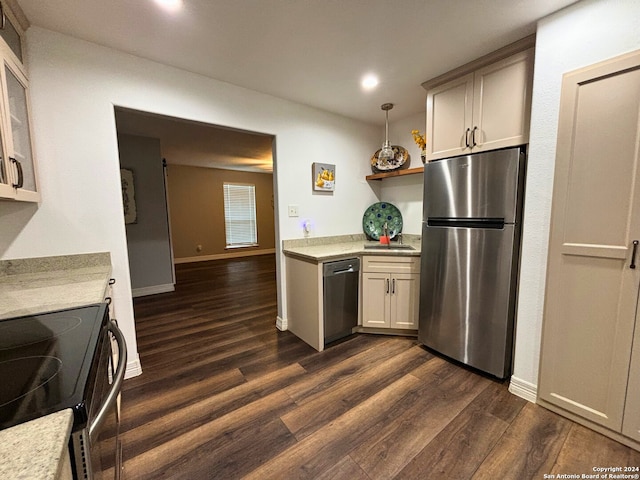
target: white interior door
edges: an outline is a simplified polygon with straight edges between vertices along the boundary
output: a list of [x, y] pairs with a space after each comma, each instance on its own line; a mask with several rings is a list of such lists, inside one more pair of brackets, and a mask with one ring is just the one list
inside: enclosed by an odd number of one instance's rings
[[640, 176], [638, 170], [640, 91], [640, 51], [566, 75], [563, 81], [549, 250], [539, 392], [539, 398], [616, 431], [620, 431], [624, 409], [640, 278], [640, 269], [631, 268], [633, 240], [640, 239]]

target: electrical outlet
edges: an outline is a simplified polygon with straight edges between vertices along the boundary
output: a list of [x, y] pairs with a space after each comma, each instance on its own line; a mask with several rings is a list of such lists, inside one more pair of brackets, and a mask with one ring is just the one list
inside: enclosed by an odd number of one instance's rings
[[298, 205], [289, 205], [288, 208], [288, 216], [291, 217], [298, 217], [299, 215], [299, 209]]

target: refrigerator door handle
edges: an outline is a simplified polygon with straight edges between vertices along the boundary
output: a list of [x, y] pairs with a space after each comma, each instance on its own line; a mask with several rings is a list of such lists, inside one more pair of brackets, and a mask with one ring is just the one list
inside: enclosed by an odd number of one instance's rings
[[431, 227], [447, 227], [470, 228], [482, 228], [503, 229], [505, 225], [505, 218], [447, 218], [431, 217], [427, 219], [427, 225]]

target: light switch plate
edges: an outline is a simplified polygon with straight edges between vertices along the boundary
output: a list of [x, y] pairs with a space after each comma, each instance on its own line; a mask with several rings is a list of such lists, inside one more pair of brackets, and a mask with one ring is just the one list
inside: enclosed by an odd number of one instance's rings
[[299, 209], [298, 205], [289, 205], [288, 208], [288, 216], [291, 217], [298, 217], [299, 215]]

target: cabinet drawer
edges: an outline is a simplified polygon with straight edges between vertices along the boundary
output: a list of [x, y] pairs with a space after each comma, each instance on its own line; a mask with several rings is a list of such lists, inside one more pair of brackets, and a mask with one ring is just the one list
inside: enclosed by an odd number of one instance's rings
[[362, 269], [364, 272], [377, 273], [419, 273], [420, 269], [420, 257], [384, 256], [363, 256], [362, 261]]

